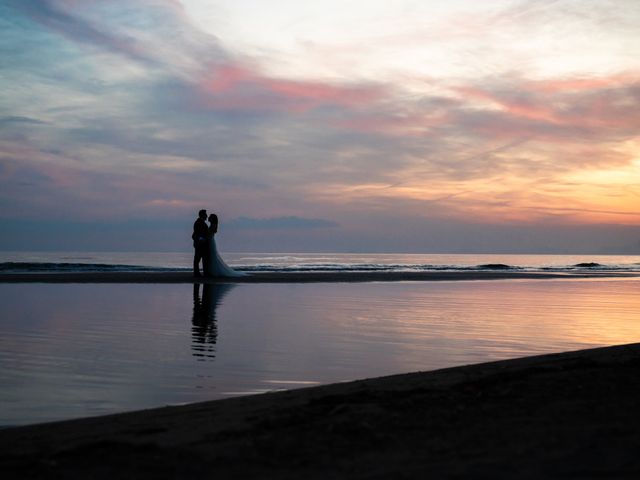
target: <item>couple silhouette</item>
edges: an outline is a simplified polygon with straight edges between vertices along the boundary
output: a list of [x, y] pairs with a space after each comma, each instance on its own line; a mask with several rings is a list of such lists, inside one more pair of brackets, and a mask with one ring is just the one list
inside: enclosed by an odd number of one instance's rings
[[[207, 216], [207, 210], [203, 209], [198, 212], [198, 217], [194, 223], [192, 237], [194, 249], [193, 276], [199, 278], [203, 276], [208, 277], [238, 277], [246, 275], [237, 271], [228, 266], [222, 259], [217, 250], [215, 239], [215, 235], [218, 230], [218, 218], [216, 214], [211, 214]], [[200, 264], [202, 261], [202, 275], [200, 271]]]

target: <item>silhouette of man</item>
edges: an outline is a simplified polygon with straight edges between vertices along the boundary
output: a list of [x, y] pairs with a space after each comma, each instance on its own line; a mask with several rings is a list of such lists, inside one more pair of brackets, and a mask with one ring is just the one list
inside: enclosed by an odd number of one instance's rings
[[203, 264], [203, 273], [207, 276], [208, 262], [208, 249], [207, 240], [208, 226], [206, 222], [207, 214], [205, 209], [199, 211], [198, 218], [194, 223], [192, 236], [194, 249], [195, 249], [193, 267], [193, 273], [194, 277], [201, 277], [199, 266], [201, 260]]
[[212, 293], [213, 285], [207, 284], [203, 285], [203, 295], [201, 299], [200, 294], [200, 283], [193, 283], [193, 303], [192, 330], [192, 354], [202, 360], [209, 358], [215, 358], [215, 345], [217, 341], [217, 328], [215, 314], [216, 303]]

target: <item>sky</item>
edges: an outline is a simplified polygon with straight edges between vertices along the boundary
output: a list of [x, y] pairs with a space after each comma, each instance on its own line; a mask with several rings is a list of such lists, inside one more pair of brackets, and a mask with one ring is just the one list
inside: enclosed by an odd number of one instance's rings
[[191, 228], [200, 207], [220, 216], [218, 244], [223, 251], [288, 252], [640, 253], [640, 3], [636, 0], [500, 0], [481, 2], [474, 0], [317, 0], [0, 0], [0, 250], [116, 250], [181, 251], [191, 249]]

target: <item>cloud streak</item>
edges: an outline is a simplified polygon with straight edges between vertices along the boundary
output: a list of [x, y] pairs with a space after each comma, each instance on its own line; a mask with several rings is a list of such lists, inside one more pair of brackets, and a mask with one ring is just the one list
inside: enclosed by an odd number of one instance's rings
[[28, 2], [12, 1], [8, 4], [25, 14], [34, 21], [39, 23], [72, 41], [86, 45], [90, 44], [120, 54], [128, 56], [137, 61], [147, 59], [133, 38], [120, 35], [114, 35], [109, 32], [99, 28], [68, 11], [78, 10], [79, 5], [74, 2], [70, 2], [51, 0], [34, 0]]

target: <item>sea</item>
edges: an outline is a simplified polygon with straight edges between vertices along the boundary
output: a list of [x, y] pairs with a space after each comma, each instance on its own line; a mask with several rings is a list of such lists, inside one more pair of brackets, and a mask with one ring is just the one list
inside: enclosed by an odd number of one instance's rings
[[[421, 282], [230, 284], [92, 284], [0, 283], [0, 428], [174, 405], [417, 371], [422, 371], [518, 357], [640, 341], [640, 256], [571, 255], [445, 255], [297, 253], [224, 253], [228, 264], [245, 271], [458, 271], [508, 269], [565, 272], [560, 278]], [[161, 253], [83, 252], [0, 252], [0, 272], [135, 271], [189, 271], [192, 259], [191, 252]], [[578, 278], [570, 273], [585, 271], [604, 272], [590, 278]]]
[[[222, 255], [228, 264], [238, 270], [249, 272], [396, 271], [418, 272], [441, 271], [517, 270], [535, 272], [615, 271], [620, 272], [640, 272], [640, 255], [533, 255], [511, 254], [388, 254], [374, 253], [370, 254], [354, 253], [227, 253]], [[48, 272], [159, 271], [187, 271], [191, 270], [193, 251], [181, 252], [15, 252], [5, 251], [0, 253], [0, 272]]]

